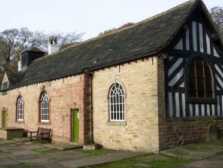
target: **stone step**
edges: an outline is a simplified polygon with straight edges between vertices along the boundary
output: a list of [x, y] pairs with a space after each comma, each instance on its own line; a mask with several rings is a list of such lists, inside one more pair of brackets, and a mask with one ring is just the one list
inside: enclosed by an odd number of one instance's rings
[[48, 144], [45, 146], [52, 148], [63, 151], [68, 150], [80, 149], [84, 146], [77, 144], [73, 143], [70, 143], [66, 144]]

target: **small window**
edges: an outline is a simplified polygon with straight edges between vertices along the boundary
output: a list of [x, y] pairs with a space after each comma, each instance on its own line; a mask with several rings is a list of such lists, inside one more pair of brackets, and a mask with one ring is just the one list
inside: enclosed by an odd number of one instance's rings
[[49, 122], [49, 102], [48, 97], [46, 92], [43, 92], [40, 97], [40, 103], [39, 101], [40, 107], [40, 121], [43, 122]]
[[188, 86], [189, 96], [190, 98], [207, 99], [213, 99], [215, 95], [214, 88], [214, 82], [213, 75], [211, 67], [206, 61], [202, 60], [194, 60], [191, 65], [190, 69], [189, 80], [189, 88]]
[[110, 121], [124, 121], [125, 119], [124, 110], [125, 112], [125, 94], [122, 86], [118, 83], [115, 83], [110, 87], [108, 99], [109, 103], [109, 109]]
[[22, 96], [20, 96], [17, 98], [16, 107], [16, 121], [21, 122], [19, 121], [24, 121], [24, 102]]

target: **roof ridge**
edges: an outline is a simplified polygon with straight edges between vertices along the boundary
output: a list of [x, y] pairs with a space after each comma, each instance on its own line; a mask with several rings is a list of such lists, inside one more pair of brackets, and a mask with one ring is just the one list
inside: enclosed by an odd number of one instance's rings
[[61, 52], [65, 50], [70, 48], [74, 48], [79, 46], [85, 43], [86, 43], [102, 38], [115, 34], [116, 34], [123, 31], [128, 30], [139, 25], [157, 18], [176, 9], [177, 8], [179, 8], [185, 6], [186, 4], [195, 3], [201, 0], [188, 0], [183, 3], [177, 5], [171, 8], [170, 8], [163, 12], [161, 12], [150, 17], [138, 22], [133, 25], [119, 29], [115, 30], [107, 34], [99, 36], [94, 37], [82, 42], [79, 43], [81, 44], [73, 45], [72, 45], [61, 51]]
[[62, 78], [79, 74], [85, 72], [85, 68], [93, 71], [107, 67], [113, 66], [140, 59], [149, 57], [165, 49], [170, 43], [171, 39], [175, 37], [180, 28], [184, 25], [184, 22], [188, 19], [190, 15], [202, 1], [200, 0], [190, 0], [167, 10], [154, 16], [137, 23], [133, 26], [116, 31], [107, 35], [97, 37], [93, 39], [90, 39], [78, 45], [73, 46], [52, 55], [42, 57], [45, 59], [38, 59], [31, 63], [20, 82], [14, 84], [13, 88], [25, 86], [46, 81], [50, 81]]
[[197, 2], [202, 0], [188, 0], [183, 3], [177, 5], [171, 8], [170, 8], [163, 12], [161, 12], [150, 17], [138, 22], [133, 25], [119, 29], [113, 31], [109, 33], [99, 36], [94, 37], [79, 43], [79, 44], [72, 45], [66, 48], [65, 48], [58, 52], [50, 55], [47, 55], [36, 60], [34, 61], [38, 61], [56, 55], [65, 51], [72, 48], [76, 48], [86, 43], [89, 43], [93, 41], [107, 37], [112, 35], [117, 34], [124, 31], [131, 29], [137, 26], [153, 20], [162, 16], [177, 9], [178, 8], [180, 8], [188, 4], [196, 3]]
[[170, 12], [172, 12], [172, 11], [177, 9], [178, 8], [185, 6], [187, 4], [189, 4], [193, 2], [194, 4], [196, 1], [200, 1], [198, 0], [188, 0], [183, 3], [177, 5], [171, 8], [167, 9], [167, 10], [154, 15], [139, 22], [134, 25], [133, 26], [145, 23], [145, 22], [152, 21], [152, 20], [160, 17]]

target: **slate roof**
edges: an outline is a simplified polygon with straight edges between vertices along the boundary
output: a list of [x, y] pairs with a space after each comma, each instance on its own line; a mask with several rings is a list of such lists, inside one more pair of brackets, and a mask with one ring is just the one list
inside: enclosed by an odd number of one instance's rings
[[25, 52], [29, 51], [28, 52], [30, 51], [33, 52], [38, 52], [47, 53], [47, 50], [41, 47], [32, 47], [28, 48], [22, 51], [22, 53]]
[[[7, 75], [10, 83], [10, 85], [15, 85], [20, 82], [23, 78], [23, 73], [18, 73], [17, 70], [17, 66], [13, 64], [6, 64], [4, 67], [4, 72], [6, 72]], [[2, 74], [4, 75], [4, 73]]]
[[189, 16], [198, 3], [203, 3], [199, 0], [190, 0], [165, 12], [123, 29], [118, 29], [114, 32], [94, 39], [89, 40], [78, 45], [72, 46], [54, 55], [49, 55], [34, 61], [27, 70], [22, 80], [12, 87], [18, 87], [32, 84], [47, 81], [49, 81], [65, 77], [82, 73], [86, 71], [90, 71], [99, 69], [147, 57], [160, 52], [160, 51], [168, 46]]

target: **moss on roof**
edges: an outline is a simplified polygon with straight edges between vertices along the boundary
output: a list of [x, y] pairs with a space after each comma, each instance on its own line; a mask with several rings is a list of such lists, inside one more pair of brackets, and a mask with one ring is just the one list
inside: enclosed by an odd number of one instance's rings
[[33, 62], [27, 70], [22, 80], [12, 87], [18, 87], [41, 82], [48, 81], [82, 73], [88, 70], [95, 70], [115, 65], [150, 56], [159, 52], [170, 44], [170, 43], [182, 26], [197, 4], [202, 1], [197, 0], [191, 0], [160, 14], [133, 25], [107, 34], [72, 46], [56, 54], [43, 57]]

